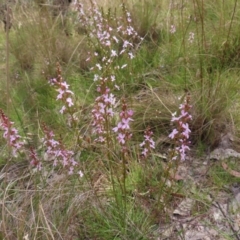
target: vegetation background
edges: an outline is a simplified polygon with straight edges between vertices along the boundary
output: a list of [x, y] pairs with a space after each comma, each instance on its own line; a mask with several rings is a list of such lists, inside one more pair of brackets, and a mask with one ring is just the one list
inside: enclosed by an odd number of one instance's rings
[[[215, 229], [217, 239], [239, 239], [238, 230], [228, 226], [228, 231], [218, 227], [208, 214], [215, 199], [233, 184], [239, 184], [239, 176], [224, 169], [222, 162], [208, 159], [209, 153], [218, 148], [239, 150], [239, 87], [240, 37], [239, 27], [240, 7], [237, 0], [215, 0], [127, 1], [77, 1], [71, 4], [66, 12], [53, 15], [56, 6], [50, 0], [39, 7], [39, 1], [7, 1], [12, 25], [10, 30], [4, 31], [4, 25], [0, 32], [0, 88], [1, 128], [3, 135], [0, 139], [0, 158], [1, 172], [0, 177], [1, 195], [0, 239], [130, 239], [195, 239], [186, 237], [186, 228], [174, 227], [173, 212], [185, 198], [195, 199], [189, 215], [200, 218], [206, 216], [207, 225]], [[182, 120], [192, 131], [183, 138], [182, 134], [169, 137], [174, 128], [179, 129], [179, 121], [173, 121], [173, 114], [181, 115], [184, 108], [188, 117]], [[227, 161], [231, 169], [240, 170], [237, 160]], [[187, 150], [183, 160], [179, 148], [183, 141]], [[1, 13], [1, 21], [7, 17], [4, 9]], [[185, 170], [184, 175], [179, 174], [181, 169]]]

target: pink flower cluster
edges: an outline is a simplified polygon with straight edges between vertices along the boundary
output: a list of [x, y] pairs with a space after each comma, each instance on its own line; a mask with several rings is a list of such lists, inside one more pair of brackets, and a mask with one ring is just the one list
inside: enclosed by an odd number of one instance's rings
[[141, 149], [142, 147], [143, 149], [141, 153], [141, 155], [144, 157], [142, 158], [147, 158], [151, 150], [151, 149], [155, 149], [155, 143], [153, 139], [152, 138], [153, 133], [150, 129], [149, 127], [145, 130], [144, 135], [144, 140], [140, 145]]
[[193, 119], [190, 113], [190, 110], [192, 106], [188, 103], [190, 103], [190, 97], [188, 94], [187, 96], [184, 103], [180, 105], [179, 110], [180, 108], [180, 114], [177, 118], [175, 112], [172, 116], [171, 122], [175, 123], [176, 124], [176, 128], [169, 134], [169, 138], [173, 139], [176, 143], [176, 147], [175, 150], [177, 154], [177, 155], [173, 157], [173, 160], [176, 160], [179, 155], [181, 161], [184, 161], [186, 158], [186, 151], [190, 150], [189, 145], [190, 143], [189, 138], [191, 131], [189, 128], [189, 121]]
[[171, 25], [170, 29], [170, 33], [173, 34], [176, 32], [176, 28], [175, 25]]
[[[126, 53], [130, 59], [134, 58], [134, 55], [132, 51], [133, 45], [131, 40], [137, 38], [142, 41], [138, 34], [135, 30], [131, 25], [132, 20], [130, 13], [126, 10], [125, 5], [122, 4], [121, 7], [123, 11], [124, 17], [117, 18], [115, 15], [110, 17], [105, 17], [103, 12], [100, 7], [97, 6], [96, 2], [92, 2], [90, 7], [85, 12], [83, 4], [79, 3], [76, 6], [78, 12], [79, 20], [83, 26], [85, 28], [93, 46], [97, 48], [101, 45], [103, 56], [101, 56], [101, 52], [92, 54], [89, 53], [88, 62], [92, 57], [96, 57], [101, 59], [101, 63], [96, 63], [92, 69], [102, 70], [103, 67], [113, 63], [113, 59], [125, 53]], [[116, 66], [117, 69], [121, 69], [125, 68], [128, 64], [125, 64], [121, 66]], [[118, 46], [121, 45], [121, 47]]]
[[[46, 149], [46, 156], [47, 160], [53, 161], [53, 166], [57, 166], [60, 162], [64, 168], [67, 168], [69, 174], [74, 174], [75, 166], [79, 164], [74, 160], [73, 156], [74, 152], [68, 150], [58, 141], [54, 139], [54, 133], [48, 130], [46, 126], [43, 126], [44, 136], [43, 141], [43, 145]], [[3, 137], [8, 141], [8, 145], [12, 148], [12, 155], [17, 158], [17, 154], [21, 149], [25, 154], [29, 155], [30, 160], [30, 164], [38, 170], [40, 171], [42, 168], [42, 162], [40, 161], [35, 149], [31, 147], [27, 149], [23, 141], [21, 141], [21, 137], [18, 133], [18, 130], [15, 128], [13, 128], [13, 122], [9, 121], [8, 117], [4, 113], [2, 109], [0, 109], [0, 128], [4, 130]], [[81, 178], [83, 175], [81, 169], [78, 173]], [[29, 153], [26, 151], [29, 150]]]
[[53, 166], [57, 166], [60, 163], [63, 167], [68, 169], [68, 173], [72, 175], [74, 171], [74, 167], [78, 164], [77, 163], [73, 158], [74, 152], [66, 149], [65, 148], [62, 143], [54, 139], [54, 135], [53, 131], [51, 131], [45, 126], [43, 126], [44, 135], [43, 142], [43, 146], [46, 147], [46, 159], [52, 161], [53, 161]]
[[69, 85], [65, 82], [67, 81], [63, 81], [63, 79], [61, 75], [61, 70], [59, 65], [57, 65], [57, 74], [58, 74], [57, 78], [53, 78], [49, 80], [49, 83], [52, 85], [57, 87], [58, 96], [57, 96], [56, 100], [61, 100], [64, 104], [59, 112], [62, 114], [64, 114], [65, 113], [67, 109], [71, 108], [74, 104], [73, 102], [72, 95], [74, 95], [74, 93], [73, 92], [69, 90]]
[[6, 115], [4, 113], [2, 109], [0, 109], [0, 126], [4, 132], [3, 135], [3, 137], [7, 140], [8, 144], [12, 149], [12, 155], [15, 157], [17, 157], [17, 152], [19, 152], [22, 148], [24, 146], [24, 142], [22, 140], [21, 142], [21, 137], [18, 133], [18, 130], [15, 128], [13, 126], [14, 123], [10, 121]]
[[[94, 82], [96, 82], [97, 88], [99, 95], [96, 99], [94, 108], [92, 111], [94, 132], [98, 135], [96, 140], [103, 143], [106, 142], [106, 138], [111, 132], [112, 128], [111, 126], [113, 118], [116, 99], [112, 91], [113, 87], [119, 90], [119, 86], [114, 83], [116, 79], [116, 72], [121, 70], [127, 67], [128, 63], [122, 63], [119, 66], [119, 56], [126, 55], [130, 60], [134, 58], [133, 50], [134, 48], [133, 40], [136, 39], [141, 40], [134, 28], [131, 25], [132, 21], [130, 13], [126, 9], [124, 4], [121, 5], [122, 13], [120, 17], [110, 11], [106, 15], [104, 12], [94, 1], [90, 1], [91, 3], [89, 8], [85, 11], [83, 4], [79, 3], [76, 4], [79, 20], [85, 30], [89, 40], [89, 46], [94, 50], [88, 53], [88, 57], [86, 61], [90, 61], [94, 65], [89, 69], [97, 72], [94, 76]], [[131, 136], [128, 125], [131, 120], [132, 110], [123, 110], [120, 115], [121, 121], [115, 129], [113, 130], [119, 134], [117, 138], [122, 147]]]
[[118, 142], [119, 142], [122, 147], [122, 151], [126, 151], [127, 149], [127, 142], [131, 139], [132, 135], [132, 134], [130, 131], [130, 122], [134, 120], [131, 117], [133, 116], [133, 112], [130, 108], [129, 110], [128, 107], [124, 99], [122, 105], [122, 110], [120, 113], [120, 121], [117, 125], [117, 126], [113, 128], [113, 131], [118, 134], [117, 137]]
[[98, 133], [98, 138], [95, 140], [103, 143], [106, 139], [105, 134], [107, 134], [106, 131], [107, 127], [106, 124], [111, 120], [114, 115], [114, 113], [113, 109], [115, 105], [116, 100], [114, 95], [111, 92], [110, 94], [110, 90], [103, 82], [97, 89], [100, 94], [95, 100], [95, 103], [93, 111], [92, 109], [93, 122], [92, 124], [94, 128], [94, 133]]
[[[24, 151], [25, 150], [25, 146], [23, 141], [21, 141], [21, 137], [22, 136], [18, 135], [18, 131], [17, 129], [12, 127], [13, 123], [14, 122], [9, 121], [8, 117], [5, 115], [2, 109], [0, 109], [0, 126], [4, 131], [3, 137], [8, 141], [8, 145], [12, 148], [12, 155], [17, 158], [17, 154], [20, 150]], [[41, 168], [41, 164], [34, 149], [30, 147], [30, 156], [31, 162], [29, 163], [33, 166], [37, 167], [38, 170], [42, 169]]]

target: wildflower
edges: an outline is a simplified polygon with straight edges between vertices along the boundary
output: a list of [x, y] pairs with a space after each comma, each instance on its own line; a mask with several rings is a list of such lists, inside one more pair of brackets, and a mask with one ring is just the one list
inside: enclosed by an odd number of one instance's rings
[[100, 71], [102, 68], [100, 64], [96, 64], [96, 66]]
[[66, 111], [66, 107], [64, 106], [63, 105], [59, 112], [62, 114]]
[[122, 151], [126, 151], [127, 143], [130, 139], [131, 139], [132, 135], [130, 131], [130, 122], [134, 120], [131, 117], [133, 116], [133, 112], [130, 108], [129, 110], [126, 103], [124, 99], [122, 105], [122, 110], [119, 115], [120, 117], [120, 122], [118, 122], [117, 126], [113, 128], [113, 130], [116, 134], [117, 132], [117, 139], [122, 148]]
[[99, 79], [99, 75], [95, 74], [94, 75], [94, 81], [97, 81]]
[[126, 135], [120, 132], [117, 137], [118, 140], [121, 145], [124, 145], [125, 143], [125, 139]]
[[141, 154], [144, 158], [148, 158], [147, 157], [149, 154], [151, 150], [151, 149], [155, 149], [155, 143], [153, 139], [152, 138], [153, 132], [151, 131], [149, 127], [145, 130], [144, 135], [144, 140], [140, 145], [141, 149], [142, 147], [143, 149], [141, 153]]
[[116, 36], [114, 36], [112, 37], [115, 42], [118, 43], [119, 41]]
[[125, 40], [123, 44], [123, 48], [127, 48], [128, 46], [132, 46], [132, 45], [129, 41]]
[[131, 16], [129, 12], [126, 12], [127, 20], [128, 23], [131, 23], [132, 21]]
[[99, 135], [96, 141], [103, 142], [105, 142], [105, 133], [106, 135], [105, 123], [110, 121], [109, 120], [114, 116], [114, 110], [116, 100], [114, 94], [110, 92], [110, 88], [106, 87], [103, 81], [101, 85], [102, 86], [98, 86], [98, 91], [101, 95], [96, 98], [95, 103], [94, 109], [92, 110], [93, 122], [92, 124], [94, 128], [94, 133], [96, 133]]
[[117, 56], [117, 52], [115, 50], [111, 50], [111, 57], [113, 57]]
[[44, 134], [43, 142], [43, 146], [47, 149], [45, 155], [47, 160], [52, 161], [53, 161], [53, 166], [58, 166], [56, 165], [60, 164], [65, 168], [67, 169], [69, 174], [73, 174], [74, 169], [77, 164], [73, 157], [74, 154], [73, 151], [68, 150], [64, 147], [62, 143], [53, 138], [56, 136], [54, 135], [53, 131], [50, 131], [44, 124], [43, 128]]
[[111, 41], [107, 40], [105, 44], [106, 46], [110, 46], [111, 45]]
[[60, 110], [59, 112], [62, 114], [66, 112], [70, 107], [74, 106], [72, 95], [74, 95], [74, 93], [70, 90], [69, 89], [69, 84], [67, 84], [65, 80], [64, 82], [61, 75], [61, 70], [59, 65], [57, 65], [57, 78], [53, 78], [49, 80], [50, 85], [57, 87], [56, 92], [57, 90], [58, 94], [56, 100], [61, 100], [64, 104]]
[[120, 87], [118, 85], [114, 85], [114, 87], [118, 90], [120, 90]]
[[183, 124], [185, 123], [182, 124], [182, 128], [183, 130], [182, 134], [187, 140], [189, 137], [189, 135], [191, 131], [189, 128], [189, 127], [188, 123]]
[[[184, 104], [180, 104], [179, 108], [180, 112], [180, 114], [177, 118], [175, 112], [172, 116], [171, 122], [172, 122], [176, 124], [176, 128], [174, 128], [172, 132], [169, 134], [169, 138], [175, 140], [176, 146], [175, 150], [181, 161], [184, 161], [186, 158], [186, 151], [190, 150], [189, 146], [188, 146], [190, 142], [189, 139], [191, 131], [189, 128], [188, 122], [193, 119], [190, 113], [190, 110], [192, 106], [189, 104], [190, 100], [190, 96], [188, 95], [185, 100]], [[172, 159], [177, 159], [175, 155]]]
[[78, 171], [79, 176], [81, 179], [84, 175], [82, 171], [80, 171], [82, 170]]
[[131, 36], [131, 34], [132, 36], [134, 31], [133, 27], [129, 26], [128, 26], [126, 30], [127, 31], [127, 35]]
[[169, 136], [169, 138], [174, 139], [176, 135], [177, 133], [178, 135], [178, 130], [176, 129], [175, 128]]
[[122, 69], [127, 67], [127, 64], [125, 64], [121, 66], [121, 70]]
[[123, 27], [124, 26], [121, 26], [117, 27], [117, 32], [120, 32]]
[[7, 116], [4, 113], [2, 109], [0, 109], [0, 126], [3, 130], [4, 131], [3, 136], [7, 141], [8, 145], [12, 148], [12, 155], [15, 157], [17, 157], [17, 152], [18, 152], [23, 148], [24, 144], [25, 143], [21, 140], [21, 136], [18, 134], [18, 130], [16, 128], [12, 127], [14, 123], [15, 122], [11, 122]]
[[133, 53], [131, 52], [128, 53], [130, 59], [133, 59], [134, 57]]
[[68, 97], [66, 100], [67, 104], [68, 102], [68, 107], [70, 107], [74, 105], [72, 99], [73, 98]]
[[148, 152], [149, 154], [149, 149], [146, 148], [145, 147], [141, 153], [144, 158], [147, 158]]
[[116, 80], [115, 75], [111, 75], [111, 80], [112, 82]]
[[[118, 65], [116, 60], [119, 55], [126, 55], [132, 60], [134, 57], [132, 50], [134, 46], [131, 40], [134, 38], [138, 37], [137, 33], [131, 25], [131, 16], [123, 4], [122, 8], [124, 16], [122, 17], [111, 16], [111, 22], [106, 16], [101, 9], [98, 8], [96, 2], [92, 2], [88, 12], [84, 12], [82, 3], [78, 5], [78, 12], [81, 23], [86, 30], [90, 38], [91, 46], [96, 46], [99, 51], [94, 53], [93, 56], [97, 60], [92, 68], [90, 67], [91, 70], [101, 71], [101, 74], [94, 75], [94, 80], [97, 85], [97, 91], [99, 95], [95, 100], [94, 107], [92, 111], [92, 115], [93, 121], [92, 120], [93, 132], [98, 135], [96, 141], [104, 143], [108, 134], [115, 113], [114, 113], [116, 102], [115, 96], [112, 92], [112, 88], [121, 89], [117, 84], [113, 84], [112, 82], [116, 81], [116, 76], [111, 73], [110, 69], [115, 69], [120, 70], [125, 68], [129, 65], [125, 63]], [[129, 137], [131, 137], [129, 124], [131, 120], [126, 117], [121, 117], [121, 124], [117, 124], [116, 130], [117, 138], [121, 145], [125, 145]], [[97, 61], [101, 59], [100, 63]], [[114, 30], [113, 26], [116, 26]], [[127, 113], [131, 115], [131, 112]], [[114, 21], [115, 23], [111, 25]]]
[[188, 42], [189, 40], [190, 44], [192, 44], [194, 40], [194, 36], [195, 36], [194, 32], [190, 32], [189, 35]]
[[170, 29], [170, 33], [173, 34], [176, 32], [176, 28], [175, 25], [171, 25]]

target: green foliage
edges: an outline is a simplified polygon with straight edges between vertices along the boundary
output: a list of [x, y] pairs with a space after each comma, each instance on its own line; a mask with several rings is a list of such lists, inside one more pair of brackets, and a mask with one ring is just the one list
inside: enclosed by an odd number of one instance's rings
[[[227, 187], [231, 186], [234, 184], [238, 184], [240, 183], [239, 179], [229, 173], [230, 172], [225, 171], [221, 165], [221, 163], [217, 163], [213, 165], [209, 172], [209, 174], [210, 178], [214, 185], [215, 186], [220, 189], [227, 189]], [[231, 169], [238, 170], [238, 166], [237, 161], [236, 159], [231, 159], [229, 158], [227, 162], [229, 168]]]
[[[173, 127], [171, 119], [173, 113], [179, 111], [179, 104], [183, 102], [186, 93], [190, 94], [192, 120], [190, 124], [191, 132], [191, 147], [197, 151], [196, 157], [202, 157], [205, 153], [218, 145], [222, 136], [229, 132], [239, 136], [239, 69], [240, 51], [239, 14], [240, 8], [235, 1], [189, 1], [182, 5], [182, 1], [175, 1], [171, 4], [156, 0], [151, 2], [147, 1], [127, 3], [125, 7], [130, 9], [133, 24], [142, 40], [134, 40], [131, 50], [134, 54], [134, 58], [130, 60], [129, 55], [120, 55], [109, 65], [102, 63], [102, 58], [109, 53], [113, 44], [109, 46], [101, 45], [99, 40], [91, 38], [87, 28], [80, 25], [75, 11], [70, 12], [66, 23], [63, 27], [59, 18], [54, 18], [49, 14], [45, 15], [32, 4], [27, 7], [17, 5], [14, 28], [9, 34], [10, 54], [8, 61], [10, 65], [10, 97], [6, 91], [5, 62], [6, 55], [5, 36], [2, 29], [0, 36], [0, 57], [1, 75], [0, 106], [7, 113], [29, 145], [34, 146], [47, 167], [42, 174], [30, 170], [30, 174], [26, 174], [29, 169], [29, 156], [20, 155], [16, 162], [25, 163], [23, 167], [16, 166], [19, 172], [0, 184], [6, 191], [0, 195], [6, 207], [2, 214], [3, 232], [0, 238], [8, 232], [13, 239], [22, 239], [28, 235], [29, 239], [141, 239], [155, 239], [154, 229], [157, 225], [170, 221], [169, 213], [178, 202], [177, 194], [188, 197], [189, 189], [185, 182], [179, 183], [173, 179], [180, 163], [172, 163], [169, 150], [174, 144], [168, 137]], [[92, 114], [95, 99], [99, 96], [96, 85], [103, 87], [106, 82], [93, 82], [96, 73], [103, 78], [114, 74], [120, 91], [114, 88], [115, 81], [107, 84], [118, 100], [114, 103], [116, 111], [121, 112], [121, 98], [125, 99], [125, 104], [134, 110], [133, 120], [130, 125], [133, 136], [126, 145], [119, 144], [112, 130], [121, 117], [117, 114], [105, 124], [107, 143], [103, 144], [95, 141]], [[59, 141], [73, 149], [74, 157], [85, 174], [82, 179], [76, 174], [61, 178], [64, 172], [62, 168], [52, 167], [49, 160], [44, 157], [41, 125], [44, 123], [51, 127]], [[235, 177], [226, 172], [219, 163], [209, 167], [207, 189], [193, 188], [192, 194], [197, 201], [193, 213], [203, 213], [208, 210], [209, 202], [204, 191], [218, 190], [237, 181]], [[74, 92], [74, 111], [65, 115], [60, 115], [61, 101], [55, 101], [58, 93], [48, 82], [51, 78], [58, 78], [59, 73], [55, 70], [57, 61], [62, 69], [61, 77], [70, 85], [70, 91]], [[155, 152], [144, 160], [139, 145], [143, 138], [143, 133], [147, 126], [153, 130], [157, 142]], [[105, 6], [99, 10], [110, 27], [117, 27], [115, 17], [125, 11], [123, 6], [119, 8], [110, 7], [107, 11]], [[0, 139], [1, 147], [0, 167], [7, 170], [11, 163], [5, 153], [9, 151], [4, 139]], [[114, 49], [120, 50], [124, 40], [122, 36], [121, 42], [114, 43]], [[105, 71], [96, 70], [95, 65], [100, 62]], [[7, 203], [14, 199], [19, 200], [10, 207]], [[238, 165], [233, 160], [229, 166], [233, 169]], [[166, 151], [166, 159], [158, 157]], [[122, 16], [122, 23], [128, 24]], [[120, 69], [125, 63], [127, 68]], [[74, 123], [69, 122], [72, 116]], [[85, 60], [91, 55], [90, 61]], [[22, 202], [23, 196], [27, 202]]]

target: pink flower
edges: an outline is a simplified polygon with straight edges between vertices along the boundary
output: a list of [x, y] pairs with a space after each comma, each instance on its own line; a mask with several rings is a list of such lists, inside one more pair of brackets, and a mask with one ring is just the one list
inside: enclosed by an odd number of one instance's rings
[[114, 82], [116, 80], [115, 75], [111, 75], [111, 81]]
[[173, 25], [171, 25], [170, 29], [170, 33], [173, 34], [176, 32], [176, 27]]
[[128, 109], [130, 110], [127, 110], [127, 114], [129, 117], [133, 116], [134, 113], [132, 109]]
[[116, 132], [118, 132], [121, 128], [122, 130], [122, 122], [119, 122], [116, 127], [113, 128], [113, 131]]
[[115, 50], [111, 50], [111, 57], [113, 57], [117, 56], [117, 52]]
[[174, 129], [170, 135], [169, 133], [169, 138], [174, 139], [177, 134], [178, 134], [178, 130], [176, 129]]
[[102, 68], [100, 64], [96, 64], [96, 66], [100, 71]]
[[187, 140], [189, 137], [189, 133], [191, 133], [191, 129], [190, 131], [188, 123], [184, 124], [183, 122], [182, 127], [184, 131], [182, 133], [186, 138]]
[[62, 99], [63, 99], [63, 94], [66, 92], [61, 89], [56, 90], [59, 92], [58, 97], [57, 95], [57, 100]]
[[129, 122], [134, 120], [130, 119], [132, 118], [126, 118], [128, 119], [123, 118], [122, 120], [122, 124], [121, 128], [124, 129], [130, 129]]
[[141, 154], [146, 158], [149, 151], [147, 148], [144, 148]]
[[120, 116], [120, 120], [117, 125], [117, 126], [112, 129], [115, 133], [118, 133], [117, 139], [119, 143], [122, 147], [122, 151], [126, 151], [127, 147], [126, 145], [129, 140], [131, 139], [132, 135], [130, 131], [130, 128], [129, 123], [134, 120], [131, 118], [129, 118], [133, 115], [133, 111], [129, 109], [127, 109], [127, 105], [124, 99], [122, 105], [122, 110], [119, 115]]
[[[95, 140], [99, 142], [105, 142], [106, 138], [105, 136], [107, 133], [106, 125], [105, 123], [109, 121], [113, 118], [114, 114], [115, 101], [116, 101], [114, 94], [111, 93], [109, 88], [106, 85], [104, 79], [102, 79], [100, 85], [99, 87], [98, 85], [98, 91], [101, 95], [96, 98], [95, 101], [94, 109], [92, 111], [93, 122], [92, 125], [94, 128], [93, 132], [98, 134], [99, 136]], [[106, 78], [106, 81], [108, 81], [108, 78]]]
[[79, 176], [81, 179], [84, 175], [82, 171], [80, 171], [82, 170], [78, 171]]
[[59, 112], [62, 114], [66, 111], [66, 107], [64, 106], [63, 105]]
[[66, 100], [67, 104], [68, 102], [68, 107], [70, 107], [74, 105], [72, 99], [73, 98], [68, 97]]
[[17, 129], [12, 127], [12, 126], [14, 123], [10, 121], [9, 120], [7, 116], [4, 113], [2, 109], [0, 109], [0, 126], [4, 132], [3, 135], [3, 136], [7, 141], [8, 145], [12, 148], [12, 153], [14, 157], [17, 157], [17, 153], [23, 148], [25, 142], [21, 141], [21, 137], [18, 133], [18, 131]]
[[155, 143], [153, 139], [152, 138], [153, 133], [150, 129], [150, 127], [148, 127], [144, 132], [144, 140], [140, 145], [141, 149], [142, 147], [143, 149], [141, 153], [141, 154], [144, 158], [148, 158], [147, 157], [153, 148], [154, 150], [155, 148]]
[[67, 84], [65, 80], [64, 82], [63, 79], [61, 75], [61, 70], [59, 65], [57, 65], [57, 78], [53, 78], [49, 80], [49, 83], [57, 88], [56, 90], [58, 93], [56, 100], [61, 100], [64, 104], [60, 110], [59, 112], [62, 114], [66, 112], [68, 109], [74, 105], [72, 98], [70, 96], [75, 94], [70, 90], [69, 89], [69, 84]]
[[123, 69], [127, 67], [127, 64], [125, 64], [121, 66], [121, 69]]
[[134, 56], [132, 52], [130, 52], [128, 53], [128, 54], [131, 60], [132, 58], [133, 60]]
[[[77, 164], [73, 157], [74, 153], [75, 152], [66, 149], [61, 142], [57, 141], [54, 137], [54, 133], [53, 132], [48, 130], [47, 126], [43, 126], [44, 136], [43, 141], [43, 145], [46, 149], [46, 154], [47, 158], [49, 161], [53, 161], [53, 166], [57, 166], [59, 164], [63, 165], [61, 166], [67, 169], [69, 174], [73, 174], [75, 168]], [[32, 151], [32, 157], [35, 162], [37, 158], [33, 158], [34, 155]]]
[[113, 36], [114, 41], [117, 43], [119, 42], [119, 41], [116, 36]]
[[122, 133], [119, 133], [117, 138], [120, 144], [125, 144], [125, 139], [126, 135]]
[[[180, 158], [180, 160], [184, 161], [186, 157], [186, 152], [190, 150], [189, 146], [187, 145], [191, 142], [187, 139], [189, 139], [191, 131], [189, 127], [188, 121], [192, 119], [192, 117], [190, 113], [191, 105], [189, 104], [190, 98], [189, 94], [186, 98], [184, 103], [179, 106], [180, 111], [180, 115], [177, 117], [174, 116], [177, 114], [173, 114], [171, 122], [173, 122], [176, 124], [176, 128], [169, 134], [169, 138], [173, 139], [175, 142], [175, 150], [178, 155]], [[175, 155], [174, 158], [176, 157]]]

